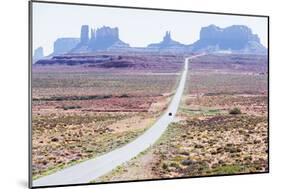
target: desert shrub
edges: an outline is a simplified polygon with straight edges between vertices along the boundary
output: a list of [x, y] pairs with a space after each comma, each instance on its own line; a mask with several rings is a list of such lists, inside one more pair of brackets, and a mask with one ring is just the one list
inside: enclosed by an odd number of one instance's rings
[[229, 109], [229, 114], [235, 115], [240, 114], [241, 114], [241, 110], [238, 108], [236, 107], [234, 108], [230, 110]]
[[162, 167], [164, 170], [168, 169], [168, 166], [165, 162], [164, 164], [163, 162]]
[[188, 166], [194, 164], [195, 162], [191, 160], [185, 159], [187, 160], [184, 160], [180, 163], [183, 165]]
[[130, 96], [127, 94], [123, 94], [119, 96], [121, 97], [119, 98], [126, 98]]
[[244, 168], [238, 165], [222, 165], [224, 166], [220, 166], [214, 169], [213, 172], [217, 174], [236, 174], [242, 171], [243, 169]]
[[63, 106], [63, 108], [62, 106], [63, 110], [76, 109], [80, 109], [82, 107], [80, 106]]
[[178, 163], [174, 162], [170, 163], [171, 168], [172, 167], [179, 168], [180, 167]]

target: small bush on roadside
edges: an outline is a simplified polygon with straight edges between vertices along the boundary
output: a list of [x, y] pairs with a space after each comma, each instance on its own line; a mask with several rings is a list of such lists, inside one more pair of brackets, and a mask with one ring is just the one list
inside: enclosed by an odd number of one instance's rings
[[229, 114], [235, 115], [240, 114], [241, 114], [241, 110], [238, 108], [236, 107], [234, 108], [230, 110], [229, 109]]
[[164, 164], [163, 162], [162, 167], [165, 171], [168, 167], [169, 166], [165, 163]]

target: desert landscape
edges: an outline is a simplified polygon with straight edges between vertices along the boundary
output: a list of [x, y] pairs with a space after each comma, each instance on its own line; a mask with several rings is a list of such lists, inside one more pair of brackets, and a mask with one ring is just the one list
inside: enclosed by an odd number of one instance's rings
[[179, 178], [256, 173], [265, 173], [269, 172], [268, 151], [268, 77], [268, 50], [261, 42], [260, 38], [246, 25], [234, 25], [222, 27], [212, 24], [199, 28], [198, 39], [189, 45], [174, 40], [170, 31], [165, 32], [160, 42], [149, 43], [144, 47], [134, 47], [120, 39], [119, 28], [107, 26], [92, 28], [88, 25], [81, 25], [80, 37], [64, 36], [56, 39], [53, 44], [53, 51], [47, 56], [43, 56], [43, 47], [34, 48], [32, 63], [32, 149], [32, 186], [46, 186], [123, 181]]
[[268, 171], [268, 120], [267, 57], [263, 56], [239, 55], [219, 55], [207, 55], [192, 60], [189, 67], [189, 75], [184, 96], [179, 110], [174, 123], [170, 125], [165, 134], [158, 140], [157, 144], [130, 161], [117, 168], [111, 173], [92, 182], [108, 182], [128, 179], [128, 180], [151, 179], [216, 175], [234, 174], [264, 172]]
[[[182, 65], [182, 57], [166, 56], [152, 56], [150, 55], [133, 57], [129, 55], [123, 57], [119, 55], [117, 58], [120, 63], [134, 59], [134, 63], [130, 67], [120, 68], [116, 62], [115, 67], [107, 68], [107, 64], [112, 64], [112, 62], [107, 62], [96, 67], [90, 67], [89, 65], [63, 66], [37, 65], [33, 67], [33, 157], [34, 178], [48, 174], [73, 164], [105, 153], [130, 142], [150, 127], [166, 108], [175, 89]], [[107, 55], [114, 59], [116, 55]], [[144, 66], [140, 70], [139, 66]], [[158, 65], [162, 63], [161, 67]]]
[[[107, 68], [107, 62], [96, 66], [82, 65], [63, 66], [37, 65], [33, 68], [33, 143], [34, 179], [39, 178], [64, 168], [111, 151], [130, 142], [143, 133], [155, 122], [168, 106], [177, 84], [183, 64], [183, 56], [144, 55], [131, 57], [119, 55], [117, 59], [127, 61], [133, 65], [121, 68], [119, 66]], [[214, 54], [191, 59], [184, 96], [174, 122], [156, 144], [136, 158], [119, 167], [111, 173], [102, 177], [94, 182], [105, 182], [123, 180], [149, 179], [228, 174], [258, 172], [267, 171], [268, 137], [267, 108], [268, 99], [267, 82], [268, 74], [266, 56]], [[157, 64], [161, 63], [161, 67], [152, 64], [157, 60]], [[134, 64], [128, 61], [134, 59]]]

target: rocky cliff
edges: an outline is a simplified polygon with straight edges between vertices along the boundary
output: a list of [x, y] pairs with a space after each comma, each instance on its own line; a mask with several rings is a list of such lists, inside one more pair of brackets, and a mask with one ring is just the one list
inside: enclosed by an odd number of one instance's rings
[[260, 39], [257, 35], [252, 33], [252, 31], [249, 27], [242, 25], [234, 25], [229, 27], [223, 28], [218, 27], [214, 25], [211, 25], [206, 27], [202, 27], [200, 33], [200, 39], [190, 46], [191, 50], [194, 51], [217, 50], [230, 50], [236, 52], [243, 52], [262, 53], [266, 53], [266, 48], [260, 43]]
[[82, 25], [80, 35], [80, 44], [86, 45], [87, 43], [88, 45], [89, 39], [89, 26], [87, 25]]
[[173, 40], [171, 37], [171, 33], [168, 31], [167, 31], [161, 42], [157, 43], [150, 44], [146, 47], [148, 48], [152, 50], [152, 49], [162, 51], [170, 51], [179, 52], [186, 51], [186, 45], [185, 45]]
[[80, 41], [81, 42], [76, 45], [77, 46], [70, 51], [73, 53], [78, 53], [91, 52], [107, 50], [119, 50], [129, 48], [129, 45], [125, 43], [119, 39], [119, 30], [117, 27], [113, 28], [105, 26], [98, 28], [95, 30], [91, 29], [91, 35], [89, 39], [89, 28], [87, 25], [83, 25], [81, 28]]
[[111, 50], [120, 48], [127, 48], [130, 46], [119, 39], [119, 30], [117, 27], [113, 28], [112, 28], [104, 26], [100, 28], [99, 28], [96, 30], [92, 30], [91, 34], [91, 38], [89, 44], [89, 48], [93, 51], [100, 50], [104, 50], [111, 49]]
[[53, 55], [68, 53], [86, 53], [100, 51], [110, 51], [131, 52], [135, 51], [140, 52], [162, 52], [183, 53], [187, 52], [210, 51], [210, 52], [217, 51], [230, 51], [236, 53], [253, 53], [262, 54], [267, 52], [267, 49], [261, 44], [258, 36], [252, 32], [252, 31], [249, 27], [242, 25], [235, 25], [223, 28], [213, 25], [206, 26], [201, 28], [199, 40], [192, 44], [188, 45], [183, 44], [172, 39], [170, 31], [166, 32], [162, 40], [158, 43], [154, 43], [150, 44], [146, 47], [138, 48], [131, 47], [126, 43], [119, 39], [119, 30], [117, 27], [113, 28], [106, 26], [93, 30], [87, 25], [82, 25], [80, 32], [80, 38], [60, 38], [55, 41], [54, 46], [54, 51]]
[[81, 28], [80, 32], [80, 36], [79, 43], [73, 48], [68, 52], [72, 53], [85, 53], [89, 52], [89, 46], [88, 48], [89, 42], [89, 26], [87, 25], [82, 25]]
[[38, 60], [43, 58], [44, 56], [43, 47], [39, 47], [35, 49], [33, 55], [33, 63], [34, 63]]
[[67, 53], [75, 47], [80, 41], [80, 39], [78, 38], [58, 38], [54, 43], [53, 49], [54, 47], [53, 55], [56, 55], [63, 54]]

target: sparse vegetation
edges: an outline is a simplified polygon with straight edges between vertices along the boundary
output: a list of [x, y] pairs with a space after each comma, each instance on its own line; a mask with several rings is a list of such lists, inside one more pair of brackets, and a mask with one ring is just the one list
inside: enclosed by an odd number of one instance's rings
[[[94, 182], [119, 180], [162, 178], [258, 172], [268, 171], [267, 108], [268, 104], [267, 77], [267, 69], [264, 58], [244, 55], [240, 58], [236, 55], [217, 56], [209, 55], [192, 61], [189, 66], [189, 75], [186, 90], [174, 123], [170, 125], [168, 129], [155, 145], [135, 158]], [[55, 71], [48, 67], [42, 71], [40, 67], [34, 72], [33, 103], [33, 165], [34, 179], [60, 169], [113, 150], [131, 141], [145, 131], [167, 107], [168, 101], [175, 87], [176, 81], [179, 75], [175, 72], [179, 65], [172, 68], [158, 66], [149, 71], [145, 66], [138, 70], [134, 68], [130, 69], [122, 68], [108, 70], [94, 67], [64, 67]], [[132, 59], [123, 56], [115, 56], [121, 61]], [[166, 61], [168, 57], [159, 57], [152, 60]], [[138, 56], [138, 61], [147, 61], [148, 57], [143, 58]]]
[[241, 114], [241, 110], [239, 108], [235, 107], [235, 108], [229, 110], [229, 114], [235, 115], [240, 114]]
[[[128, 70], [127, 67], [109, 70], [92, 67], [72, 65], [71, 66], [47, 65], [42, 66], [38, 65], [33, 66], [33, 99], [32, 103], [33, 115], [32, 126], [33, 134], [33, 179], [38, 178], [77, 163], [113, 150], [130, 142], [149, 128], [167, 105], [170, 97], [169, 95], [164, 96], [163, 94], [170, 94], [176, 85], [178, 74], [165, 72], [173, 72], [178, 69], [181, 62], [171, 65], [164, 62], [160, 70], [156, 73], [152, 72], [151, 67], [133, 70]], [[130, 59], [130, 57], [119, 56], [118, 60], [122, 60]], [[143, 57], [144, 64], [150, 57]], [[173, 69], [169, 70], [172, 65]]]
[[[114, 175], [109, 174], [101, 178], [99, 181], [121, 180], [125, 178], [136, 179], [163, 178], [229, 174], [260, 172], [268, 171], [268, 148], [267, 131], [268, 127], [267, 116], [267, 79], [266, 75], [261, 75], [259, 70], [266, 70], [266, 62], [255, 62], [265, 60], [251, 56], [244, 56], [238, 60], [236, 55], [231, 55], [231, 58], [225, 57], [221, 55], [217, 60], [215, 56], [211, 57], [210, 62], [208, 56], [202, 58], [204, 62], [200, 62], [200, 58], [193, 60], [189, 67], [189, 76], [185, 95], [182, 99], [181, 105], [176, 117], [176, 122], [170, 125], [168, 129], [155, 145], [144, 156], [152, 157], [150, 161], [144, 163], [143, 158], [135, 159], [124, 165], [122, 171]], [[150, 177], [143, 173], [142, 169], [132, 164], [142, 165], [148, 173]], [[228, 61], [232, 61], [232, 64], [227, 64]], [[234, 61], [238, 61], [239, 67]], [[224, 62], [222, 65], [220, 61]]]
[[82, 107], [80, 106], [63, 106], [62, 108], [63, 110], [76, 109], [80, 109]]

